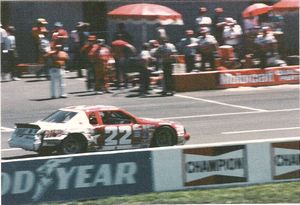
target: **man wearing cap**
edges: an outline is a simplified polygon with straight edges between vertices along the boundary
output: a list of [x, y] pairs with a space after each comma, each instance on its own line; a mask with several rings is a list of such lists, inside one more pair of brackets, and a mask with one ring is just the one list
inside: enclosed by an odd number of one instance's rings
[[235, 56], [236, 58], [240, 58], [241, 56], [241, 42], [242, 34], [243, 34], [241, 26], [237, 24], [236, 20], [235, 20], [232, 18], [225, 18], [225, 20], [226, 26], [224, 27], [223, 36], [223, 40], [225, 45], [229, 45], [233, 47], [234, 49]]
[[215, 68], [214, 57], [216, 51], [218, 47], [218, 44], [214, 36], [213, 36], [207, 33], [209, 32], [208, 28], [204, 27], [200, 29], [200, 35], [198, 38], [198, 48], [201, 55], [201, 70], [204, 71], [205, 71], [206, 64], [207, 62], [209, 63], [212, 70], [216, 69]]
[[172, 74], [173, 74], [173, 64], [176, 60], [175, 56], [174, 56], [177, 52], [176, 48], [174, 44], [170, 43], [167, 37], [160, 39], [160, 45], [156, 52], [156, 55], [161, 59], [162, 67], [164, 75], [164, 83], [162, 95], [174, 95], [174, 82]]
[[186, 37], [180, 40], [182, 41], [179, 43], [179, 47], [181, 48], [183, 53], [185, 57], [186, 72], [190, 72], [194, 70], [195, 68], [195, 57], [198, 44], [198, 39], [194, 37], [194, 31], [192, 30], [187, 30], [185, 31]]
[[110, 49], [105, 46], [105, 40], [103, 39], [97, 39], [96, 43], [92, 48], [89, 53], [90, 58], [94, 58], [95, 64], [95, 88], [96, 94], [103, 94], [103, 92], [108, 93], [110, 93], [109, 88], [108, 68], [108, 62], [111, 57], [111, 54]]
[[[272, 29], [269, 27], [267, 26], [262, 28], [262, 33], [258, 34], [254, 42], [255, 43], [257, 47], [257, 51], [256, 55], [260, 58], [260, 64], [261, 68], [264, 68], [268, 66], [268, 61], [268, 59], [272, 59], [272, 57], [274, 57], [278, 56], [277, 43], [277, 41], [272, 32]], [[270, 65], [272, 62], [269, 63]]]
[[82, 69], [84, 69], [84, 64], [83, 66], [84, 59], [83, 61], [84, 58], [81, 53], [81, 48], [87, 43], [89, 34], [88, 29], [89, 24], [80, 21], [76, 23], [75, 30], [72, 30], [70, 36], [71, 39], [70, 50], [73, 54], [72, 67], [73, 69], [77, 70], [77, 77], [81, 78], [82, 77], [83, 77], [82, 73]]
[[206, 16], [207, 10], [207, 8], [206, 7], [200, 7], [199, 10], [199, 15], [196, 19], [196, 24], [197, 28], [195, 28], [199, 31], [202, 27], [208, 27], [210, 30], [210, 27], [212, 23], [212, 19], [208, 16]]
[[54, 29], [52, 33], [51, 40], [51, 46], [54, 47], [58, 44], [63, 46], [64, 47], [66, 42], [67, 42], [69, 35], [68, 37], [68, 32], [63, 28], [63, 24], [60, 22], [56, 22], [54, 25]]
[[32, 35], [34, 43], [34, 47], [33, 54], [34, 52], [35, 61], [38, 63], [40, 63], [41, 58], [42, 60], [42, 55], [39, 51], [40, 45], [40, 41], [39, 36], [40, 34], [44, 34], [48, 33], [48, 31], [46, 27], [48, 24], [48, 22], [43, 18], [40, 18], [36, 19], [36, 27], [35, 25], [32, 29]]
[[48, 59], [49, 57], [50, 64], [50, 68], [49, 72], [51, 81], [51, 96], [53, 99], [56, 98], [66, 98], [67, 96], [65, 92], [65, 82], [64, 84], [65, 66], [66, 62], [69, 58], [68, 54], [64, 51], [62, 49], [62, 45], [56, 45], [54, 49], [47, 54]]

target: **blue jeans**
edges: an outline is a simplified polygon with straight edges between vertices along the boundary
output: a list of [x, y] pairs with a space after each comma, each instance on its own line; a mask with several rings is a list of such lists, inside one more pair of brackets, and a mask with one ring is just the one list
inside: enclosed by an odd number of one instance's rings
[[51, 81], [51, 96], [54, 98], [63, 97], [61, 96], [66, 96], [65, 91], [65, 86], [64, 79], [65, 71], [64, 69], [56, 68], [50, 68], [49, 72]]

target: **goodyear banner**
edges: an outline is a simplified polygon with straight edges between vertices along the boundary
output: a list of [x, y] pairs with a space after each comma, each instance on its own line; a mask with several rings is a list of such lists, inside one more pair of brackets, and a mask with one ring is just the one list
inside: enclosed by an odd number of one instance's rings
[[144, 193], [153, 191], [152, 184], [152, 173], [150, 156], [150, 152], [137, 152], [106, 154], [99, 154], [79, 156], [30, 160], [19, 160], [2, 162], [2, 185], [1, 189], [2, 193], [2, 204], [6, 205], [21, 204], [28, 204], [49, 201], [59, 201], [94, 198], [104, 196]]
[[272, 68], [260, 69], [230, 70], [220, 71], [219, 76], [219, 88], [228, 88], [244, 86], [268, 86], [273, 85], [286, 84], [299, 83], [299, 66], [290, 66], [288, 67], [276, 67]]

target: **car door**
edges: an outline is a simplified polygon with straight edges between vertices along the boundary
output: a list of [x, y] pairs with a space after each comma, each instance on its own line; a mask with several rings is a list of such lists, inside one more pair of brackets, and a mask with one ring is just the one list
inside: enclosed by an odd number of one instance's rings
[[100, 111], [100, 114], [103, 125], [103, 131], [102, 145], [104, 150], [127, 149], [138, 147], [140, 143], [140, 139], [142, 135], [142, 128], [140, 125], [136, 124], [135, 119], [125, 113], [121, 111]]

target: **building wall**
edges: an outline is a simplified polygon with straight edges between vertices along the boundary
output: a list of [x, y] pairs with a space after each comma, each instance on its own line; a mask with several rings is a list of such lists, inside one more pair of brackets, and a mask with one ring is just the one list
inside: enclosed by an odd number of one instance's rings
[[31, 32], [32, 27], [35, 26], [36, 18], [45, 18], [50, 23], [47, 27], [50, 32], [54, 28], [53, 24], [57, 21], [63, 22], [65, 28], [69, 31], [73, 30], [75, 25], [77, 21], [82, 21], [83, 17], [82, 6], [80, 2], [25, 2], [17, 1], [15, 2], [9, 2], [8, 7], [9, 11], [0, 15], [9, 15], [9, 20], [5, 23], [16, 27], [16, 39], [20, 62], [24, 63], [25, 62], [29, 63], [33, 61], [33, 57], [32, 53], [33, 43]]
[[[214, 8], [219, 7], [224, 7], [224, 17], [232, 17], [241, 23], [241, 12], [254, 0], [163, 0], [145, 0], [141, 1], [133, 0], [109, 1], [71, 1], [66, 0], [64, 1], [9, 1], [1, 2], [1, 17], [3, 25], [14, 25], [17, 30], [16, 34], [18, 50], [20, 58], [20, 62], [33, 62], [32, 48], [33, 44], [31, 33], [31, 29], [35, 23], [35, 19], [42, 17], [47, 19], [49, 23], [48, 27], [49, 31], [53, 29], [53, 24], [57, 21], [61, 21], [69, 32], [74, 29], [76, 22], [81, 21], [86, 21], [91, 23], [91, 28], [100, 38], [105, 38], [109, 44], [116, 29], [116, 23], [106, 18], [106, 13], [122, 5], [133, 3], [154, 3], [167, 6], [182, 14], [184, 25], [171, 25], [165, 26], [172, 42], [178, 42], [184, 35], [185, 29], [196, 29], [195, 23], [195, 19], [198, 15], [198, 11], [199, 7], [203, 6], [208, 8], [209, 15], [213, 18]], [[287, 51], [290, 54], [299, 54], [299, 12], [287, 15], [286, 19], [285, 36]], [[134, 43], [137, 48], [141, 48], [142, 42], [142, 25], [126, 24], [127, 29], [134, 39]], [[147, 25], [147, 40], [155, 38], [155, 29], [158, 25]]]

